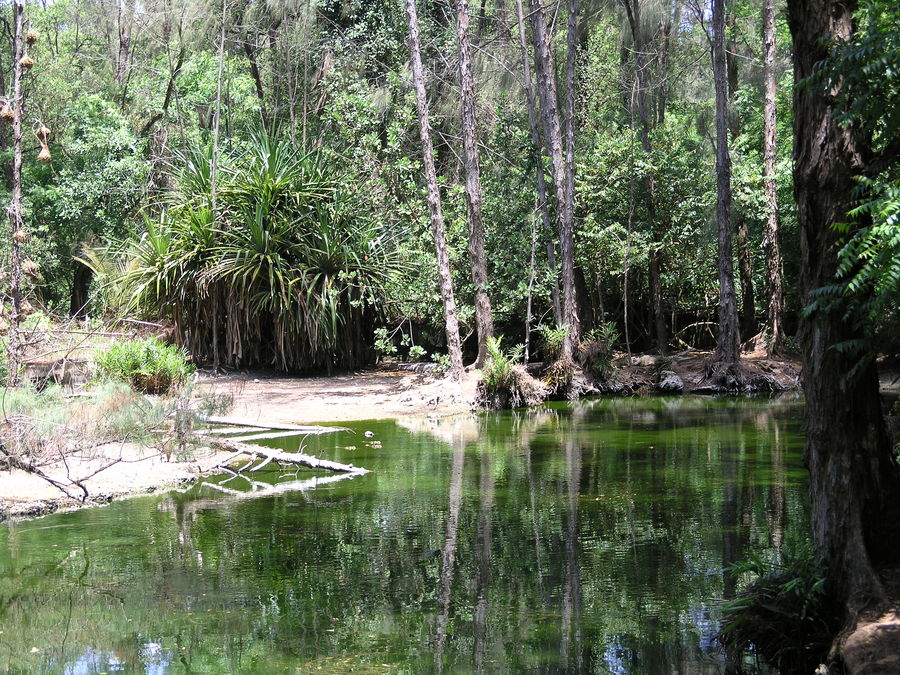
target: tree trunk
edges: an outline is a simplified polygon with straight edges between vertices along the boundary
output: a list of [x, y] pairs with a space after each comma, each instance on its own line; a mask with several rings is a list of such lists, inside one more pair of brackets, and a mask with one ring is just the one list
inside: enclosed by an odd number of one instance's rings
[[657, 350], [661, 355], [666, 353], [668, 345], [667, 331], [662, 300], [662, 285], [660, 272], [662, 255], [659, 249], [655, 248], [650, 251], [648, 266], [648, 276], [651, 306], [654, 323], [654, 330], [657, 341]]
[[750, 251], [750, 239], [746, 220], [742, 214], [738, 214], [736, 229], [738, 268], [741, 291], [741, 308], [740, 323], [743, 339], [749, 339], [756, 334], [755, 292], [752, 277], [752, 263]]
[[440, 195], [434, 161], [434, 151], [432, 142], [423, 70], [420, 53], [418, 24], [415, 0], [405, 0], [405, 7], [408, 20], [411, 63], [423, 151], [423, 163], [428, 193], [428, 202], [435, 245], [441, 296], [443, 301], [446, 333], [449, 357], [451, 361], [451, 378], [455, 380], [461, 379], [463, 369], [457, 312], [452, 286], [449, 253], [445, 235]]
[[765, 101], [764, 108], [764, 187], [767, 205], [767, 219], [764, 227], [762, 244], [765, 256], [767, 301], [767, 351], [770, 358], [782, 351], [784, 342], [783, 313], [783, 270], [779, 239], [779, 217], [778, 210], [776, 173], [777, 151], [776, 97], [776, 71], [775, 67], [776, 53], [775, 0], [764, 0], [763, 36], [764, 50]]
[[[860, 356], [833, 347], [839, 343], [864, 337], [862, 322], [846, 315], [843, 308], [830, 311], [819, 308], [804, 315], [799, 332], [803, 354], [803, 382], [806, 400], [806, 441], [805, 460], [810, 473], [813, 533], [817, 551], [826, 565], [832, 595], [843, 604], [851, 623], [860, 609], [885, 605], [885, 591], [872, 565], [876, 545], [889, 550], [897, 541], [879, 530], [896, 525], [884, 511], [897, 498], [898, 480], [883, 422], [874, 360], [853, 378], [848, 376]], [[794, 88], [794, 181], [801, 238], [801, 289], [803, 305], [809, 305], [815, 290], [835, 283], [839, 243], [843, 235], [835, 230], [835, 223], [847, 223], [856, 176], [864, 169], [868, 150], [851, 128], [839, 125], [833, 106], [834, 91], [814, 84]], [[849, 40], [853, 31], [854, 0], [788, 0], [788, 17], [793, 40], [795, 80], [799, 84], [812, 75], [825, 57], [832, 40]], [[853, 228], [865, 227], [868, 223], [863, 214]]]
[[731, 193], [731, 167], [728, 143], [728, 103], [725, 44], [725, 29], [724, 0], [713, 0], [713, 29], [714, 33], [712, 55], [716, 104], [716, 166], [717, 188], [716, 218], [718, 231], [717, 252], [717, 262], [719, 285], [719, 321], [715, 362], [729, 369], [738, 363], [740, 354], [740, 334], [735, 293], [732, 254]]
[[91, 269], [86, 265], [78, 260], [75, 260], [75, 267], [72, 282], [72, 287], [70, 295], [70, 309], [69, 313], [72, 318], [76, 317], [85, 316], [87, 312], [87, 306], [89, 299], [89, 289], [93, 276]]
[[[748, 339], [756, 334], [755, 295], [752, 274], [752, 265], [748, 227], [743, 213], [739, 211], [734, 216], [736, 223], [735, 231], [737, 239], [738, 274], [741, 288], [741, 305], [740, 324], [743, 339]], [[741, 132], [739, 115], [735, 106], [735, 99], [738, 87], [737, 47], [735, 39], [734, 18], [732, 7], [733, 1], [727, 3], [726, 18], [728, 29], [728, 42], [726, 50], [727, 82], [728, 80], [729, 126], [732, 144], [736, 142]]]
[[531, 136], [536, 155], [536, 166], [535, 171], [536, 183], [544, 233], [549, 233], [549, 239], [547, 243], [547, 252], [548, 264], [553, 274], [553, 279], [551, 289], [551, 298], [556, 325], [563, 325], [563, 320], [557, 266], [549, 208], [542, 156], [542, 141], [540, 135], [535, 102], [534, 87], [531, 76], [526, 39], [524, 14], [522, 6], [522, 0], [515, 0], [518, 20], [519, 40], [523, 66], [524, 84]]
[[[647, 88], [644, 57], [645, 47], [641, 30], [640, 0], [622, 0], [632, 34], [635, 70], [635, 97], [637, 104], [640, 123], [640, 132], [642, 148], [648, 157], [653, 152], [650, 135], [651, 125], [647, 97]], [[648, 274], [650, 286], [651, 305], [657, 348], [660, 354], [666, 354], [668, 343], [668, 338], [662, 302], [662, 295], [660, 273], [660, 256], [658, 251], [654, 250], [650, 253]], [[646, 204], [651, 228], [657, 227], [657, 216], [655, 198], [655, 175], [650, 169], [644, 173], [643, 180], [647, 191]]]
[[566, 338], [569, 346], [563, 345], [563, 356], [571, 358], [574, 348], [580, 342], [580, 325], [575, 280], [575, 247], [574, 240], [575, 218], [575, 92], [575, 61], [577, 46], [577, 0], [568, 0], [565, 118], [565, 202], [563, 208], [563, 218], [560, 233], [560, 251], [562, 260], [563, 312], [564, 320], [569, 328]]
[[458, 45], [460, 65], [462, 130], [464, 151], [465, 186], [467, 201], [467, 217], [469, 229], [469, 253], [472, 278], [474, 286], [475, 315], [478, 345], [478, 353], [474, 366], [479, 369], [488, 357], [487, 340], [493, 336], [493, 324], [490, 299], [487, 288], [488, 284], [487, 265], [484, 247], [484, 228], [482, 216], [482, 198], [476, 128], [476, 95], [471, 63], [471, 46], [469, 42], [469, 17], [467, 0], [456, 0]]
[[13, 122], [13, 155], [12, 200], [6, 212], [10, 221], [11, 243], [10, 286], [10, 307], [8, 337], [8, 375], [7, 386], [12, 387], [18, 386], [21, 364], [22, 348], [19, 331], [21, 319], [22, 294], [21, 290], [22, 256], [20, 239], [24, 239], [24, 213], [22, 201], [22, 122], [24, 111], [24, 99], [22, 89], [22, 71], [21, 60], [24, 54], [24, 0], [13, 0], [14, 24], [14, 49], [12, 109], [15, 115]]
[[[217, 60], [217, 85], [213, 120], [212, 139], [213, 143], [210, 167], [210, 206], [213, 219], [216, 217], [218, 165], [220, 133], [222, 86], [224, 65], [225, 32], [226, 12], [227, 8], [226, 0], [222, 0], [221, 15], [220, 38]], [[216, 360], [213, 367], [217, 373], [219, 364]]]
[[268, 130], [269, 126], [269, 118], [266, 107], [265, 92], [256, 56], [256, 46], [249, 41], [249, 36], [245, 36], [242, 42], [243, 49], [248, 60], [251, 76], [254, 82], [255, 90], [260, 107], [260, 114], [264, 129]]
[[[539, 0], [531, 0], [532, 34], [535, 51], [535, 67], [537, 78], [537, 88], [541, 105], [541, 113], [544, 129], [544, 143], [551, 161], [551, 173], [554, 184], [557, 206], [556, 215], [563, 267], [562, 280], [562, 292], [563, 320], [569, 322], [567, 307], [575, 309], [574, 290], [574, 249], [571, 223], [567, 223], [566, 205], [567, 201], [566, 186], [566, 171], [563, 153], [563, 144], [557, 97], [554, 61], [548, 35], [544, 10]], [[571, 358], [573, 351], [573, 329], [577, 331], [577, 326], [569, 325], [569, 332], [563, 342], [562, 356]], [[565, 271], [567, 264], [565, 260], [566, 254], [566, 248], [572, 257], [571, 263], [572, 275], [568, 281]]]

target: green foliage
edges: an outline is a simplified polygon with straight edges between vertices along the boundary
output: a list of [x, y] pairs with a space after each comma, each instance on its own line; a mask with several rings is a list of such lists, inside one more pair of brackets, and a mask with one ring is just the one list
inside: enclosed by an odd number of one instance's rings
[[782, 562], [768, 561], [758, 554], [752, 554], [745, 560], [731, 566], [727, 572], [735, 577], [750, 577], [754, 580], [743, 593], [723, 605], [724, 616], [718, 639], [728, 652], [738, 656], [756, 650], [768, 664], [782, 672], [812, 672], [828, 649], [837, 626], [835, 620], [838, 614], [830, 604], [823, 572], [810, 548], [803, 548], [794, 553], [786, 554]]
[[569, 326], [553, 326], [545, 324], [540, 324], [536, 329], [541, 338], [544, 354], [544, 358], [546, 362], [552, 362], [557, 360], [560, 356], [564, 340], [569, 333]]
[[187, 362], [187, 356], [184, 350], [173, 345], [166, 345], [154, 337], [143, 340], [135, 340], [116, 343], [104, 351], [96, 353], [96, 361], [100, 375], [127, 382], [137, 390], [148, 393], [157, 394], [169, 392], [172, 387], [183, 383], [194, 371], [194, 367]]
[[578, 347], [577, 358], [583, 370], [590, 373], [595, 377], [601, 380], [607, 380], [613, 375], [614, 369], [612, 363], [614, 356], [614, 347], [620, 338], [618, 328], [614, 322], [604, 322], [597, 327], [587, 332]]
[[396, 239], [401, 231], [367, 211], [355, 193], [356, 188], [332, 167], [320, 153], [301, 153], [288, 139], [257, 131], [240, 152], [220, 158], [221, 173], [215, 214], [211, 208], [209, 151], [196, 147], [183, 154], [178, 193], [173, 195], [167, 210], [154, 219], [148, 218], [143, 236], [128, 247], [124, 281], [131, 289], [131, 305], [136, 310], [171, 313], [179, 335], [188, 335], [187, 345], [196, 360], [233, 366], [273, 365], [289, 371], [355, 367], [371, 361], [370, 335], [384, 300], [386, 283], [397, 271]]
[[528, 405], [534, 405], [544, 400], [548, 392], [547, 387], [541, 382], [530, 376], [520, 362], [524, 351], [524, 345], [518, 345], [508, 353], [502, 349], [502, 336], [488, 339], [487, 344], [488, 357], [482, 369], [482, 379], [478, 386], [480, 406], [492, 409], [516, 408]]
[[39, 288], [44, 301], [52, 307], [67, 307], [74, 268], [73, 261], [86, 243], [112, 240], [126, 235], [143, 199], [150, 165], [143, 156], [143, 147], [129, 121], [114, 104], [95, 94], [84, 94], [65, 105], [63, 126], [55, 130], [52, 140], [66, 150], [55, 151], [52, 165], [41, 164], [32, 158], [23, 171], [24, 197], [26, 201], [27, 226], [32, 236], [26, 246], [30, 256], [39, 264], [43, 278]]
[[451, 362], [449, 354], [436, 352], [431, 354], [431, 360], [436, 364], [436, 374], [443, 374], [450, 371], [451, 366]]
[[900, 48], [900, 10], [895, 3], [867, 0], [859, 10], [860, 29], [849, 40], [835, 44], [827, 63], [803, 86], [830, 87], [837, 83], [839, 119], [871, 142], [874, 152], [866, 175], [858, 177], [857, 204], [848, 214], [849, 220], [838, 227], [846, 235], [840, 252], [836, 284], [818, 290], [806, 311], [838, 311], [865, 330], [863, 339], [836, 345], [836, 349], [859, 356], [856, 370], [871, 362], [876, 353], [900, 354], [900, 199], [900, 161], [896, 152], [900, 142]]
[[502, 336], [488, 338], [486, 345], [488, 353], [488, 357], [482, 369], [482, 380], [487, 391], [509, 390], [514, 384], [515, 379], [514, 366], [520, 362], [525, 349], [520, 345], [507, 353], [501, 348]]
[[374, 334], [375, 339], [374, 346], [376, 352], [381, 356], [385, 356], [397, 353], [397, 347], [393, 342], [392, 335], [389, 334], [387, 328], [380, 327], [375, 329]]

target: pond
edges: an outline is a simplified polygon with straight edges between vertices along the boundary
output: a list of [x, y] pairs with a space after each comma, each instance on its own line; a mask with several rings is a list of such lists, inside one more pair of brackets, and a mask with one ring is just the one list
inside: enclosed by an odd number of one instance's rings
[[[199, 485], [185, 492], [120, 501], [109, 506], [0, 526], [0, 671], [97, 673], [106, 672], [310, 672], [319, 673], [474, 672], [721, 673], [725, 663], [714, 642], [721, 600], [737, 590], [724, 568], [752, 551], [774, 557], [808, 539], [809, 511], [803, 462], [800, 401], [685, 397], [590, 400], [520, 411], [429, 420], [353, 423], [350, 431], [305, 439], [306, 451], [373, 469], [369, 475], [251, 499]], [[273, 482], [298, 480], [275, 471], [261, 479]], [[296, 451], [299, 438], [268, 442]]]

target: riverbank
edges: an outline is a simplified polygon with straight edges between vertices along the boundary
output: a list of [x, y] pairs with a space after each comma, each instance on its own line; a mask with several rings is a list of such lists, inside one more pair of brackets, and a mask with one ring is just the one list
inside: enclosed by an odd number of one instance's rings
[[[206, 448], [195, 451], [191, 459], [185, 461], [171, 460], [152, 448], [144, 448], [131, 444], [115, 443], [92, 448], [89, 455], [70, 454], [65, 460], [41, 468], [47, 477], [63, 486], [66, 492], [40, 476], [17, 469], [0, 472], [0, 521], [13, 518], [39, 517], [50, 513], [106, 504], [114, 500], [177, 489], [195, 482], [203, 473], [204, 467], [211, 466], [228, 454]], [[73, 479], [78, 480], [79, 485], [71, 484]]]
[[[227, 417], [260, 426], [329, 424], [372, 419], [404, 419], [411, 423], [427, 417], [446, 417], [477, 411], [477, 387], [481, 374], [469, 370], [458, 384], [430, 373], [424, 364], [392, 364], [362, 372], [322, 377], [289, 377], [274, 373], [258, 372], [232, 373], [217, 376], [200, 374], [197, 385], [199, 392], [228, 397], [232, 402]], [[119, 443], [96, 446], [85, 456], [74, 455], [42, 469], [47, 477], [66, 488], [68, 495], [48, 479], [19, 470], [0, 472], [0, 519], [41, 516], [56, 511], [104, 504], [116, 499], [176, 489], [199, 480], [206, 467], [213, 466], [223, 454], [201, 447], [188, 461], [169, 460], [154, 449]], [[703, 369], [710, 355], [705, 352], [687, 352], [667, 358], [619, 355], [616, 361], [615, 387], [608, 391], [622, 394], [659, 393], [662, 383], [677, 377], [681, 393], [707, 392]], [[781, 390], [799, 387], [799, 365], [792, 361], [771, 361], [752, 354], [744, 362], [749, 374], [764, 374]]]

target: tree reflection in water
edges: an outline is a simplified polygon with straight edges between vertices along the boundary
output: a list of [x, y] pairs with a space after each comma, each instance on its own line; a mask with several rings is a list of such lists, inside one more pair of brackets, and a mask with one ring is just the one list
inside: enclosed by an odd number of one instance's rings
[[[371, 475], [305, 490], [237, 500], [203, 488], [0, 527], [0, 670], [32, 672], [127, 670], [234, 672], [392, 672], [720, 672], [725, 665], [713, 641], [720, 599], [738, 590], [722, 568], [748, 551], [773, 556], [807, 539], [808, 515], [797, 402], [686, 398], [588, 401], [507, 413], [410, 422], [414, 429], [388, 422], [351, 425], [356, 432], [312, 439], [308, 451], [373, 469]], [[273, 471], [264, 480], [281, 483], [299, 479]], [[382, 447], [360, 439], [371, 429]]]

